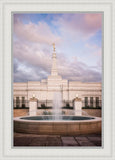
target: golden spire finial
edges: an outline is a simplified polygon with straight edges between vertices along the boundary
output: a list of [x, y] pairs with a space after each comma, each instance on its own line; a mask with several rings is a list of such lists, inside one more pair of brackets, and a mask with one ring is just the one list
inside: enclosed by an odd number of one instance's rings
[[51, 44], [53, 45], [53, 50], [55, 53], [55, 43]]

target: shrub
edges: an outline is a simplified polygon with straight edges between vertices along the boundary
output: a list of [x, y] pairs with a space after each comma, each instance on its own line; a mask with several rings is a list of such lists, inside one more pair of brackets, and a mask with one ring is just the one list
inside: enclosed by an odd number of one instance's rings
[[93, 106], [89, 107], [91, 106], [85, 106], [87, 107], [82, 107], [82, 109], [101, 109], [101, 107], [91, 107]]
[[52, 113], [47, 111], [43, 111], [43, 115], [52, 115]]
[[52, 112], [48, 112], [49, 115], [52, 115]]
[[73, 109], [73, 107], [71, 106], [66, 106], [62, 107], [62, 109]]
[[43, 111], [43, 115], [47, 115], [47, 111]]
[[37, 109], [52, 109], [52, 107], [48, 107], [47, 106], [43, 107], [37, 107]]
[[62, 115], [65, 115], [65, 111], [62, 111]]
[[23, 107], [25, 108], [19, 107], [15, 107], [12, 109], [29, 109], [29, 107]]

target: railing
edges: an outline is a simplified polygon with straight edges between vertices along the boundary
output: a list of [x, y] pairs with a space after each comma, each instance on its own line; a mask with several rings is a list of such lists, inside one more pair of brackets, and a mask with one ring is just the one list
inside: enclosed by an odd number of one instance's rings
[[86, 108], [91, 107], [95, 107], [93, 108], [98, 107], [102, 107], [102, 101], [101, 100], [97, 100], [89, 101], [91, 100], [87, 101], [83, 100], [82, 103], [83, 108], [84, 107], [88, 107]]
[[16, 101], [18, 100], [13, 100], [13, 107], [16, 108], [25, 108], [29, 107], [29, 102], [30, 101], [26, 100], [21, 101], [23, 100], [20, 100]]
[[[97, 100], [89, 101], [91, 100], [87, 101], [83, 100], [82, 103], [82, 107], [87, 107], [85, 108], [91, 107], [95, 108], [96, 107], [101, 107], [102, 105], [102, 101], [101, 100], [95, 101]], [[13, 100], [13, 107], [16, 108], [28, 108], [29, 106], [29, 100], [22, 100], [24, 101], [20, 100], [16, 101], [18, 100]], [[52, 107], [52, 100], [40, 100], [42, 101], [37, 101], [37, 107]], [[71, 106], [69, 107], [73, 107], [74, 103], [73, 101], [67, 101], [63, 100], [62, 102], [62, 106], [65, 107], [65, 106], [67, 107]]]

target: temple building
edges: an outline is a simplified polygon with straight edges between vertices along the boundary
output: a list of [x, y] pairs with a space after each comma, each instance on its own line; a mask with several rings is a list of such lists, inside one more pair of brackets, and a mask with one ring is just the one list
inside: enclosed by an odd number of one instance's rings
[[62, 105], [65, 106], [73, 106], [73, 102], [77, 94], [82, 100], [82, 107], [101, 107], [102, 91], [101, 83], [87, 82], [88, 83], [76, 81], [68, 81], [67, 79], [63, 79], [58, 73], [57, 65], [56, 60], [57, 60], [56, 56], [55, 47], [55, 43], [53, 46], [52, 62], [51, 75], [49, 75], [47, 79], [42, 79], [41, 81], [37, 81], [19, 82], [13, 83], [13, 91], [14, 107], [20, 107], [18, 108], [28, 107], [28, 103], [30, 99], [34, 94], [38, 100], [37, 104], [39, 108], [44, 106], [47, 107], [51, 107], [54, 105], [52, 104], [54, 93], [57, 92], [61, 93], [62, 97]]

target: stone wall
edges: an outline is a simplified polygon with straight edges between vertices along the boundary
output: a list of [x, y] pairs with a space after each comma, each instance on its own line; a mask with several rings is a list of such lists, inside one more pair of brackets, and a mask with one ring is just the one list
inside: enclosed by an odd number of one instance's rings
[[[91, 116], [101, 117], [101, 109], [83, 109], [83, 115], [87, 115], [87, 114]], [[29, 109], [14, 109], [14, 117], [25, 116], [29, 115], [28, 112], [29, 114]], [[37, 111], [37, 115], [43, 115], [41, 114], [45, 111], [50, 112], [52, 112], [52, 109], [38, 109]], [[67, 115], [72, 115], [73, 114], [73, 110], [67, 109], [63, 109], [63, 112]]]
[[102, 116], [102, 112], [101, 114], [102, 110], [100, 109], [84, 109], [82, 110], [88, 113], [88, 115], [89, 115], [97, 117], [101, 117]]
[[29, 111], [29, 109], [14, 109], [13, 112], [14, 117], [25, 116], [27, 116]]

